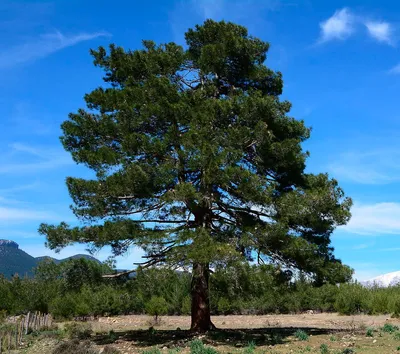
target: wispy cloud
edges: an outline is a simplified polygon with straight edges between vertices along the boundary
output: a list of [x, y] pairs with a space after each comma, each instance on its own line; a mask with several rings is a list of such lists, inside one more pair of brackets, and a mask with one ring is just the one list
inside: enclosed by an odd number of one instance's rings
[[376, 243], [362, 243], [364, 244], [359, 244], [354, 246], [354, 247], [351, 248], [354, 250], [363, 250], [371, 247]]
[[349, 37], [354, 31], [354, 17], [347, 7], [336, 11], [331, 17], [324, 21], [320, 23], [321, 34], [319, 42], [321, 43], [333, 40], [343, 40]]
[[368, 21], [364, 23], [367, 28], [368, 32], [371, 37], [380, 42], [383, 42], [387, 44], [392, 45], [394, 44], [392, 36], [393, 36], [393, 28], [391, 24], [387, 22], [383, 21]]
[[9, 146], [10, 150], [8, 152], [4, 152], [0, 159], [0, 174], [15, 174], [41, 172], [39, 171], [59, 168], [65, 166], [72, 165], [73, 161], [70, 156], [66, 152], [59, 148], [30, 146], [25, 144], [15, 143]]
[[352, 212], [352, 216], [348, 224], [339, 228], [341, 230], [351, 233], [363, 235], [372, 235], [377, 236], [391, 234], [400, 234], [400, 203], [384, 202], [386, 203], [364, 204], [355, 203], [351, 211]]
[[389, 70], [389, 74], [393, 74], [397, 75], [400, 74], [400, 63], [399, 63]]
[[65, 48], [73, 46], [79, 43], [101, 37], [109, 36], [108, 32], [81, 33], [73, 35], [65, 35], [58, 31], [57, 32], [44, 34], [37, 38], [33, 38], [29, 41], [22, 44], [19, 44], [12, 47], [3, 49], [0, 53], [0, 69], [5, 69], [16, 65], [34, 61], [41, 58], [45, 57]]
[[338, 155], [332, 163], [328, 167], [329, 170], [335, 178], [342, 180], [346, 180], [362, 184], [387, 184], [400, 180], [400, 166], [398, 162], [400, 158], [400, 149], [378, 149], [376, 150], [363, 152], [357, 151], [349, 152]]
[[51, 212], [36, 210], [38, 209], [21, 208], [2, 206], [0, 204], [0, 226], [6, 226], [10, 223], [22, 223], [32, 221], [55, 221], [60, 220], [60, 216], [57, 215]]

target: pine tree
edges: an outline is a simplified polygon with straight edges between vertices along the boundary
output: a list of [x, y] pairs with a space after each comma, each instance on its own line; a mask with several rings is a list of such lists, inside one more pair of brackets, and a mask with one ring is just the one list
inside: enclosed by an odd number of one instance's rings
[[62, 126], [62, 144], [77, 163], [85, 165], [96, 173], [92, 180], [68, 177], [67, 184], [73, 203], [73, 211], [82, 223], [82, 227], [72, 227], [66, 224], [40, 226], [39, 232], [47, 237], [47, 246], [55, 250], [76, 242], [99, 247], [110, 245], [115, 255], [122, 254], [132, 245], [142, 247], [146, 254], [145, 267], [159, 264], [192, 267], [192, 330], [203, 331], [213, 328], [210, 315], [208, 286], [211, 267], [243, 260], [277, 264], [284, 269], [300, 269], [319, 283], [345, 281], [351, 277], [351, 270], [334, 257], [329, 238], [336, 226], [345, 224], [349, 220], [351, 203], [335, 180], [324, 174], [305, 174], [305, 164], [308, 154], [300, 146], [311, 134], [305, 123], [288, 116], [292, 104], [279, 99], [283, 86], [282, 75], [265, 66], [269, 44], [249, 35], [246, 28], [232, 23], [208, 21], [185, 33], [187, 49], [173, 43], [158, 45], [151, 41], [143, 41], [143, 50], [126, 51], [116, 45], [91, 51], [95, 65], [104, 70], [104, 87], [100, 87], [85, 96], [87, 108], [70, 114]]

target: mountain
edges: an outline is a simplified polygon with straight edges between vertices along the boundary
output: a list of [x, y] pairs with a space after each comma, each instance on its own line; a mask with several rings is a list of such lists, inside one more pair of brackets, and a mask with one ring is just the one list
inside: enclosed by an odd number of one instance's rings
[[0, 273], [4, 274], [5, 278], [9, 278], [17, 273], [21, 276], [33, 276], [33, 270], [38, 263], [36, 259], [20, 249], [18, 244], [12, 241], [6, 240], [0, 240]]
[[386, 287], [398, 285], [400, 284], [400, 271], [394, 271], [396, 272], [387, 273], [371, 279], [366, 281], [361, 282], [362, 285], [367, 286], [371, 286]]
[[72, 259], [84, 258], [90, 260], [95, 261], [100, 263], [100, 261], [93, 257], [89, 255], [82, 254], [78, 254], [67, 258], [59, 260], [54, 258], [45, 256], [36, 258], [21, 250], [16, 242], [8, 240], [0, 240], [0, 274], [2, 274], [7, 278], [11, 278], [15, 274], [22, 276], [33, 276], [34, 269], [40, 261], [47, 259], [53, 260], [56, 264]]

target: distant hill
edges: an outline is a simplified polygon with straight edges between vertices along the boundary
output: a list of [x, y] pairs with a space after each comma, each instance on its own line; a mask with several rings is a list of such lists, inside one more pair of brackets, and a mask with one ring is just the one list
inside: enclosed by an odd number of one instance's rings
[[82, 258], [100, 263], [102, 263], [97, 259], [89, 255], [83, 254], [79, 254], [59, 260], [48, 256], [36, 257], [37, 262], [40, 262], [47, 259], [47, 260], [51, 260], [57, 264], [73, 259], [80, 259]]
[[79, 254], [60, 260], [50, 257], [45, 256], [36, 258], [21, 250], [16, 242], [8, 240], [0, 240], [0, 274], [3, 274], [6, 278], [10, 278], [14, 275], [17, 274], [22, 277], [26, 276], [30, 277], [33, 276], [34, 269], [40, 261], [47, 259], [53, 260], [56, 264], [72, 259], [83, 258], [101, 263], [99, 260], [89, 255]]

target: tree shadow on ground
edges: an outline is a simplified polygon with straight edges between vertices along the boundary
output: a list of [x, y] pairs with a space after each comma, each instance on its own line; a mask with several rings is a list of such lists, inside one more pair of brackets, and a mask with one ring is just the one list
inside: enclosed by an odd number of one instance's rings
[[[200, 336], [201, 339], [205, 344], [216, 345], [222, 345], [236, 347], [243, 347], [247, 346], [249, 342], [253, 342], [256, 346], [265, 346], [288, 343], [289, 341], [288, 337], [293, 336], [297, 330], [302, 330], [309, 335], [316, 335], [331, 334], [335, 330], [331, 329], [292, 327], [275, 327], [275, 328], [233, 329], [221, 329], [209, 332]], [[186, 347], [188, 343], [194, 339], [199, 338], [198, 334], [193, 333], [187, 330], [159, 330], [151, 328], [148, 330], [136, 330], [116, 332], [106, 335], [97, 335], [93, 340], [100, 345], [109, 344], [118, 340], [129, 342], [136, 347], [164, 346], [169, 347]]]

